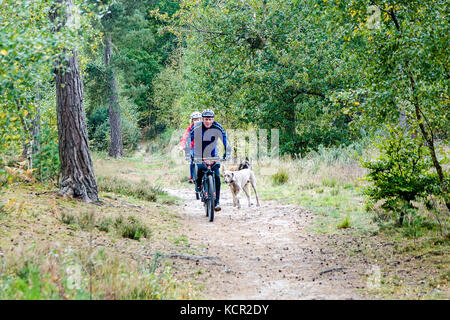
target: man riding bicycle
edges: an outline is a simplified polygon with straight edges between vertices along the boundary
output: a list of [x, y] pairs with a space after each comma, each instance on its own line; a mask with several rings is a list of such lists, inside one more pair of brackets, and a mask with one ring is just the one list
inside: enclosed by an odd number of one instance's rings
[[[186, 157], [190, 157], [192, 159], [202, 159], [206, 158], [217, 157], [218, 153], [217, 148], [217, 143], [219, 139], [221, 139], [225, 149], [224, 159], [230, 156], [231, 148], [227, 140], [226, 133], [220, 124], [214, 120], [214, 112], [209, 109], [202, 111], [202, 121], [195, 124], [191, 129], [186, 142], [185, 147]], [[220, 211], [220, 172], [219, 174], [220, 163], [216, 163], [213, 167], [214, 169], [216, 192], [215, 211]], [[202, 178], [204, 172], [207, 169], [205, 163], [198, 163], [197, 166], [195, 181], [196, 187], [196, 192], [200, 192]], [[191, 141], [195, 141], [192, 149], [191, 147]]]

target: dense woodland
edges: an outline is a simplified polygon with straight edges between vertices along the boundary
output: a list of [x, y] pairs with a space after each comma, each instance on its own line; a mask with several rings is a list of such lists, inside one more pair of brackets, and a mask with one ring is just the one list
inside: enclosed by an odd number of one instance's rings
[[415, 209], [413, 201], [423, 202], [428, 207], [441, 213], [450, 209], [448, 162], [450, 118], [448, 86], [449, 80], [448, 2], [443, 0], [412, 1], [376, 0], [353, 1], [349, 0], [184, 0], [180, 1], [158, 0], [57, 0], [0, 0], [0, 153], [3, 163], [0, 169], [3, 183], [8, 183], [8, 172], [3, 165], [11, 165], [9, 159], [22, 155], [28, 172], [43, 183], [56, 183], [61, 193], [96, 202], [98, 198], [90, 151], [106, 152], [112, 157], [121, 157], [136, 149], [140, 141], [159, 138], [163, 145], [174, 130], [187, 127], [190, 112], [208, 108], [215, 109], [217, 119], [227, 129], [280, 128], [280, 153], [293, 158], [304, 157], [318, 148], [338, 148], [370, 139], [379, 149], [378, 159], [362, 162], [371, 183], [366, 192], [371, 201], [381, 200], [385, 209], [394, 213], [401, 225], [405, 213]]

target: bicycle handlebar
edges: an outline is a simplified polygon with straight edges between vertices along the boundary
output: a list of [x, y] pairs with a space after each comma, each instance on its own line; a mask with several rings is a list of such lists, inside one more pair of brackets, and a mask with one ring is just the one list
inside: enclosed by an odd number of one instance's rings
[[208, 157], [204, 158], [194, 158], [191, 160], [195, 163], [203, 163], [205, 161], [211, 160], [221, 162], [221, 161], [225, 161], [228, 159], [221, 157]]

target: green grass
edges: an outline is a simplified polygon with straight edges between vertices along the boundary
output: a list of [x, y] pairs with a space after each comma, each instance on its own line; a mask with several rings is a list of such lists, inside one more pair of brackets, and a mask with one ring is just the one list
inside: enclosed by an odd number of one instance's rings
[[173, 239], [174, 244], [180, 245], [180, 244], [186, 247], [187, 247], [188, 243], [188, 240], [187, 235], [183, 234], [181, 235], [180, 236]]
[[338, 183], [337, 179], [334, 177], [330, 177], [332, 178], [326, 178], [322, 180], [322, 185], [326, 187], [335, 188]]
[[[372, 220], [372, 213], [364, 210], [364, 206], [360, 202], [361, 195], [354, 188], [326, 187], [324, 186], [320, 187], [313, 184], [299, 185], [288, 184], [280, 186], [272, 186], [265, 184], [259, 190], [262, 200], [274, 200], [286, 203], [294, 204], [313, 212], [317, 217], [311, 228], [312, 231], [323, 233], [329, 233], [338, 232], [341, 228], [337, 227], [347, 218], [352, 221], [352, 225], [354, 232], [369, 233], [374, 233], [378, 232], [378, 227]], [[328, 185], [333, 185], [333, 182], [327, 182]]]
[[[42, 272], [37, 261], [25, 260], [24, 264], [6, 266], [9, 272], [5, 272], [0, 279], [0, 299], [5, 300], [58, 300], [70, 298], [78, 300], [89, 299], [89, 292], [80, 288], [74, 288], [70, 286], [68, 279], [62, 268], [53, 271], [52, 273], [48, 272]], [[54, 276], [56, 271], [59, 276]]]
[[338, 224], [337, 228], [339, 229], [343, 229], [350, 228], [351, 226], [350, 221], [348, 216], [339, 224]]
[[142, 237], [149, 238], [151, 234], [151, 230], [144, 224], [138, 219], [132, 216], [128, 216], [125, 220], [121, 217], [117, 218], [113, 223], [115, 229], [119, 232], [122, 237], [131, 239], [138, 240]]
[[122, 237], [137, 240], [141, 238], [150, 238], [151, 234], [151, 230], [139, 219], [133, 216], [129, 216], [125, 218], [121, 216], [115, 218], [109, 217], [102, 217], [96, 216], [92, 213], [88, 212], [84, 212], [77, 214], [62, 212], [59, 218], [60, 222], [84, 230], [90, 230], [94, 228], [98, 229], [99, 231], [115, 233]]
[[99, 191], [106, 192], [110, 192], [123, 195], [128, 196], [134, 197], [138, 199], [155, 202], [157, 201], [157, 197], [166, 193], [157, 187], [151, 186], [144, 180], [136, 184], [117, 177], [112, 177], [98, 176], [97, 181]]
[[89, 254], [73, 251], [62, 252], [54, 250], [49, 253], [36, 249], [28, 250], [26, 257], [13, 257], [8, 256], [2, 266], [2, 275], [0, 279], [0, 300], [53, 300], [72, 299], [77, 300], [98, 299], [138, 299], [149, 300], [172, 299], [179, 297], [185, 298], [190, 296], [189, 289], [178, 283], [173, 277], [171, 268], [164, 268], [161, 272], [155, 273], [156, 269], [150, 270], [144, 266], [135, 266], [127, 261], [123, 261], [117, 257], [110, 256], [100, 249], [93, 253], [95, 263], [93, 271], [90, 275], [87, 268], [81, 266], [86, 265]]

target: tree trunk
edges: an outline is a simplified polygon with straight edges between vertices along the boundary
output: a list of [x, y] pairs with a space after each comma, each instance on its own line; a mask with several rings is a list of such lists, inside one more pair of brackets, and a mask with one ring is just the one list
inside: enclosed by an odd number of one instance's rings
[[104, 60], [107, 71], [110, 98], [109, 99], [109, 110], [110, 132], [110, 145], [109, 156], [116, 158], [123, 156], [123, 147], [122, 134], [120, 114], [120, 106], [118, 100], [117, 83], [113, 69], [111, 65], [112, 47], [112, 43], [110, 34], [106, 34], [104, 44]]
[[[57, 113], [57, 119], [59, 143], [59, 153], [61, 168], [61, 177], [59, 194], [80, 198], [87, 202], [98, 202], [98, 192], [93, 170], [93, 165], [90, 154], [85, 119], [85, 112], [83, 106], [83, 89], [77, 61], [77, 55], [75, 51], [64, 51], [61, 58], [63, 67], [55, 70]], [[57, 2], [67, 7], [65, 18], [69, 21], [70, 15], [71, 0], [58, 0]], [[57, 17], [62, 13], [57, 12], [55, 16]]]
[[39, 140], [41, 128], [40, 125], [41, 120], [40, 103], [40, 90], [39, 83], [36, 83], [36, 114], [32, 121], [32, 153], [33, 155], [37, 154], [40, 150], [40, 142]]

